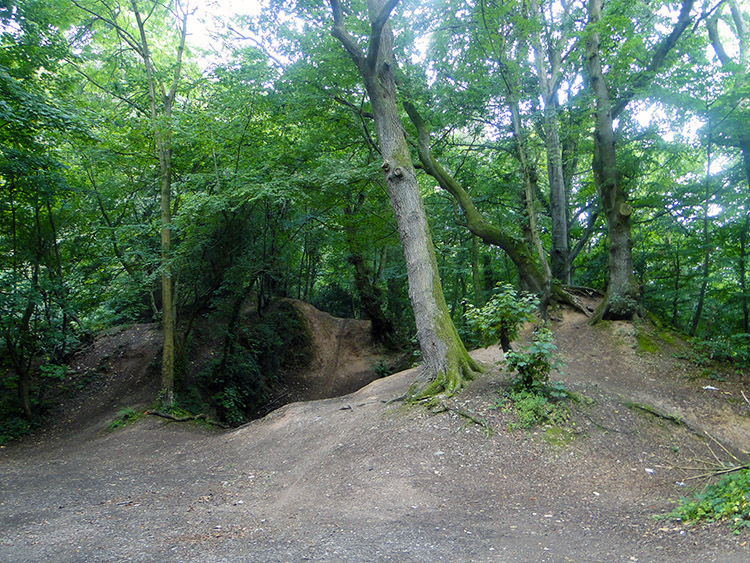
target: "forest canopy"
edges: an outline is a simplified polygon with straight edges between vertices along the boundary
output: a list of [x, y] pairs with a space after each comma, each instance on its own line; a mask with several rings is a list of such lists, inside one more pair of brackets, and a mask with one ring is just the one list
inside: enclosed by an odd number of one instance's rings
[[750, 291], [747, 286], [750, 242], [750, 10], [738, 0], [480, 0], [283, 2], [267, 0], [249, 13], [222, 16], [223, 4], [182, 0], [4, 0], [0, 4], [0, 371], [4, 391], [0, 408], [31, 420], [41, 412], [45, 388], [65, 378], [69, 355], [101, 329], [133, 322], [159, 322], [165, 341], [161, 367], [162, 402], [170, 406], [182, 392], [196, 323], [209, 317], [225, 337], [221, 359], [206, 376], [222, 401], [241, 401], [231, 393], [263, 394], [261, 349], [279, 353], [279, 340], [268, 333], [240, 336], [238, 312], [249, 307], [261, 316], [283, 297], [299, 298], [335, 315], [371, 319], [375, 335], [390, 347], [420, 343], [427, 377], [413, 394], [451, 393], [478, 370], [464, 350], [480, 342], [466, 320], [467, 307], [485, 305], [501, 283], [538, 295], [543, 306], [564, 298], [567, 286], [584, 286], [606, 295], [597, 317], [627, 319], [647, 315], [697, 341], [710, 354], [744, 366], [750, 362]]

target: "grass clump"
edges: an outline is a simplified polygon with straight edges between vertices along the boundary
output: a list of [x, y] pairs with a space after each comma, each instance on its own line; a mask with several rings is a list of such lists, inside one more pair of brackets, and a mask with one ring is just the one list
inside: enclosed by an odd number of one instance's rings
[[679, 504], [667, 517], [690, 523], [726, 521], [730, 523], [736, 534], [750, 527], [750, 468], [746, 467], [740, 470], [725, 476], [720, 481], [708, 485], [699, 493], [692, 498], [682, 498]]
[[569, 412], [566, 406], [546, 394], [539, 391], [520, 390], [507, 393], [505, 398], [500, 400], [500, 404], [507, 405], [504, 410], [514, 412], [518, 423], [511, 423], [510, 430], [518, 428], [528, 429], [536, 426], [547, 425], [563, 425], [568, 422]]

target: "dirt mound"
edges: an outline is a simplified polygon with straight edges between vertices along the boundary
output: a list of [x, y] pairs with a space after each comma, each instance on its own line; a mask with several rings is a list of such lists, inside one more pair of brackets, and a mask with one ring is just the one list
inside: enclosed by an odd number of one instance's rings
[[[161, 355], [162, 337], [157, 324], [136, 324], [115, 328], [97, 336], [93, 342], [79, 351], [69, 364], [69, 379], [51, 395], [52, 408], [48, 417], [51, 423], [46, 432], [70, 430], [78, 432], [84, 429], [105, 428], [118, 410], [126, 407], [145, 408], [156, 401], [160, 386], [159, 360]], [[372, 339], [370, 321], [336, 318], [302, 301], [289, 300], [304, 318], [311, 340], [313, 354], [307, 366], [286, 371], [280, 385], [277, 398], [271, 406], [277, 408], [291, 402], [335, 397], [353, 392], [382, 376], [387, 369], [398, 362], [400, 356], [386, 350]], [[223, 339], [204, 336], [194, 339], [189, 370], [196, 372], [205, 368], [220, 352]]]
[[92, 343], [78, 351], [69, 363], [69, 375], [64, 383], [51, 394], [52, 407], [48, 417], [51, 423], [46, 430], [53, 433], [64, 431], [78, 432], [104, 428], [120, 408], [144, 406], [154, 402], [158, 395], [160, 384], [158, 363], [161, 353], [162, 337], [156, 324], [135, 324], [130, 326], [117, 327], [96, 337]]
[[[750, 426], [747, 380], [727, 371], [720, 374], [724, 381], [701, 379], [701, 370], [672, 355], [669, 338], [652, 328], [613, 322], [590, 328], [582, 315], [562, 309], [552, 325], [567, 366], [562, 378], [568, 388], [593, 400], [571, 407], [568, 427], [509, 431], [514, 414], [496, 406], [508, 375], [493, 369], [472, 383], [440, 414], [388, 401], [403, 394], [416, 375], [414, 370], [378, 380], [349, 396], [288, 405], [231, 433], [148, 418], [122, 430], [83, 440], [73, 435], [64, 440], [19, 444], [0, 450], [0, 561], [144, 561], [263, 562], [294, 561], [430, 562], [697, 561], [745, 562], [750, 559], [749, 539], [721, 525], [693, 527], [651, 518], [670, 509], [674, 500], [704, 481], [692, 479], [704, 464], [730, 460]], [[492, 366], [503, 354], [495, 347], [473, 353], [478, 360]], [[458, 411], [471, 412], [486, 425], [470, 424]], [[736, 426], [736, 437], [722, 427]], [[721, 412], [721, 422], [709, 415]]]
[[338, 318], [319, 310], [307, 303], [296, 300], [291, 301], [303, 316], [309, 331], [313, 352], [310, 362], [305, 368], [286, 375], [286, 382], [289, 386], [289, 402], [321, 399], [335, 397], [354, 392], [380, 377], [388, 370], [388, 365], [398, 361], [398, 355], [386, 350], [372, 339], [371, 322], [367, 320], [347, 319]]

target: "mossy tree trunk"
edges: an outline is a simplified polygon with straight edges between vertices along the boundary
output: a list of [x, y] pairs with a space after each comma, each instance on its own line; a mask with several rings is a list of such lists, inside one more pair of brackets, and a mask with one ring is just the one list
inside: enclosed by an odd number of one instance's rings
[[417, 335], [422, 353], [423, 367], [420, 375], [409, 391], [409, 398], [413, 400], [451, 395], [463, 385], [464, 380], [471, 378], [482, 369], [468, 354], [451, 320], [442, 290], [430, 231], [414, 168], [406, 141], [397, 106], [395, 76], [395, 61], [392, 48], [393, 36], [388, 22], [398, 0], [368, 0], [368, 9], [371, 28], [367, 51], [363, 50], [346, 29], [344, 11], [339, 0], [330, 0], [334, 21], [332, 35], [340, 41], [359, 71], [371, 103], [390, 201], [396, 218], [406, 264], [409, 287], [409, 296], [416, 320]]
[[632, 207], [622, 184], [617, 164], [613, 121], [634, 97], [653, 81], [654, 74], [664, 65], [667, 56], [691, 21], [691, 11], [695, 0], [683, 0], [680, 15], [671, 33], [660, 41], [653, 50], [652, 58], [642, 71], [628, 79], [627, 86], [618, 98], [617, 103], [612, 102], [602, 66], [601, 56], [602, 0], [589, 0], [587, 32], [585, 42], [585, 65], [588, 81], [594, 96], [594, 151], [592, 163], [595, 183], [607, 225], [609, 249], [609, 280], [607, 294], [602, 304], [592, 318], [592, 322], [602, 318], [619, 319], [632, 319], [640, 310], [640, 289], [634, 274], [633, 265], [631, 227]]
[[[182, 57], [184, 53], [187, 30], [188, 10], [183, 8], [180, 24], [180, 38], [171, 86], [167, 91], [163, 82], [159, 82], [152, 58], [144, 20], [141, 15], [136, 0], [131, 0], [131, 8], [135, 17], [140, 41], [137, 45], [137, 50], [143, 61], [147, 79], [150, 116], [160, 173], [160, 205], [161, 219], [160, 228], [161, 242], [160, 249], [161, 275], [163, 347], [161, 373], [161, 389], [162, 401], [165, 407], [171, 407], [174, 403], [175, 328], [176, 324], [174, 286], [171, 262], [171, 230], [172, 152], [172, 130], [171, 126], [172, 112], [182, 69]], [[181, 7], [178, 1], [175, 6]]]

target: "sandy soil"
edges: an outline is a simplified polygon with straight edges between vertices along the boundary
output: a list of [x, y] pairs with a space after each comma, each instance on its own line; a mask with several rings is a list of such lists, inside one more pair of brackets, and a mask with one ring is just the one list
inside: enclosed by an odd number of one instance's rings
[[[674, 500], [705, 481], [690, 478], [718, 460], [732, 462], [731, 454], [746, 462], [750, 441], [750, 411], [748, 381], [726, 372], [722, 382], [697, 378], [701, 371], [672, 356], [675, 345], [663, 341], [655, 329], [623, 323], [607, 323], [591, 328], [582, 314], [564, 310], [557, 313], [552, 325], [567, 367], [562, 378], [568, 388], [596, 401], [588, 406], [572, 406], [568, 429], [508, 430], [514, 415], [494, 407], [507, 376], [494, 369], [472, 383], [450, 405], [484, 419], [493, 433], [450, 411], [438, 414], [389, 400], [402, 395], [416, 375], [412, 370], [378, 380], [348, 396], [288, 404], [267, 417], [230, 432], [150, 417], [115, 432], [106, 431], [106, 417], [93, 417], [75, 432], [51, 431], [0, 450], [0, 561], [196, 561], [209, 562], [364, 561], [433, 562], [591, 561], [740, 562], [750, 561], [750, 536], [736, 536], [724, 525], [692, 527], [651, 517], [669, 511]], [[633, 407], [634, 402], [683, 419], [683, 426]], [[488, 366], [499, 360], [501, 352], [494, 347], [474, 354]], [[657, 353], [641, 351], [636, 332], [647, 335]], [[350, 357], [354, 350], [338, 351], [337, 358]]]

